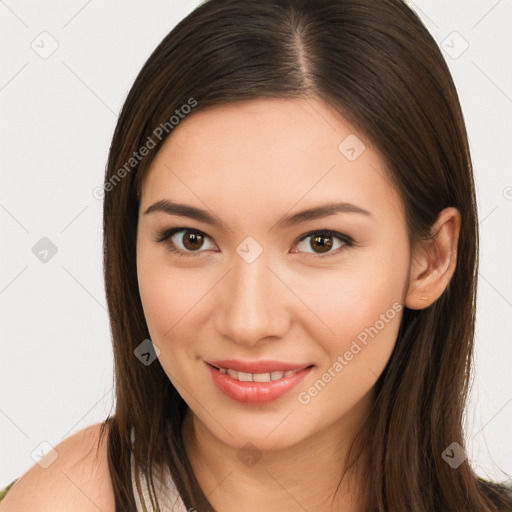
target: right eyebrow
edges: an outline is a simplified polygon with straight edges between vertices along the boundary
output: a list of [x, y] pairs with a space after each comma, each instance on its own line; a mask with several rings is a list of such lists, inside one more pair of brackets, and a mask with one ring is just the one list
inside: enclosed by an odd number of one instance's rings
[[218, 225], [222, 224], [219, 218], [211, 214], [206, 210], [189, 205], [174, 202], [169, 200], [163, 199], [153, 204], [145, 210], [144, 215], [145, 215], [155, 212], [163, 212], [172, 215], [187, 217], [212, 225]]

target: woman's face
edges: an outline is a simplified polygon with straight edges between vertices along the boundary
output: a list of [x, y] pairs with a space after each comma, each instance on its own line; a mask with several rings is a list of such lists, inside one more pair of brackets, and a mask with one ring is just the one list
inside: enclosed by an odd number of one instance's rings
[[[389, 358], [397, 337], [408, 281], [411, 259], [404, 215], [398, 196], [386, 178], [383, 161], [367, 139], [320, 100], [257, 99], [201, 110], [182, 120], [160, 150], [143, 182], [137, 238], [137, 268], [141, 298], [151, 338], [158, 349], [161, 366], [202, 425], [220, 441], [236, 448], [250, 442], [260, 449], [286, 448], [328, 428], [355, 429], [370, 407], [373, 387]], [[297, 215], [303, 211], [344, 202], [335, 212]], [[158, 242], [173, 228], [183, 229]]]

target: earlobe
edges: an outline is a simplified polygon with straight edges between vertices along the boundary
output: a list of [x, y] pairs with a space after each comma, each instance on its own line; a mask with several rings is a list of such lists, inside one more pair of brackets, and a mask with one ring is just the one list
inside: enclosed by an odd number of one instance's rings
[[457, 259], [457, 248], [461, 222], [459, 211], [452, 206], [441, 211], [431, 230], [431, 238], [425, 241], [413, 251], [407, 294], [405, 300], [405, 306], [411, 309], [419, 310], [429, 306], [442, 295], [454, 273]]

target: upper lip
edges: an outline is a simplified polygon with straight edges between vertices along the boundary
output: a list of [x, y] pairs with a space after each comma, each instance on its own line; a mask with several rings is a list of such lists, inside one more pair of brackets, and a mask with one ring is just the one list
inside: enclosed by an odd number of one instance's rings
[[206, 360], [205, 362], [217, 368], [223, 368], [246, 373], [264, 373], [276, 371], [288, 371], [299, 370], [313, 365], [311, 364], [305, 364], [271, 360], [246, 361], [231, 359], [233, 360]]

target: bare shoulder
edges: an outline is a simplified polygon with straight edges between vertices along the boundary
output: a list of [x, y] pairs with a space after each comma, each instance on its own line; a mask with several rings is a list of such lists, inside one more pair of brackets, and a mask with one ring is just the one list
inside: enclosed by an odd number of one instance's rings
[[100, 423], [85, 428], [67, 438], [56, 446], [57, 458], [46, 469], [42, 468], [56, 455], [47, 454], [40, 464], [36, 464], [17, 480], [0, 504], [0, 512], [61, 512], [72, 510], [79, 512], [115, 512], [113, 491], [107, 463], [107, 432], [100, 442]]

